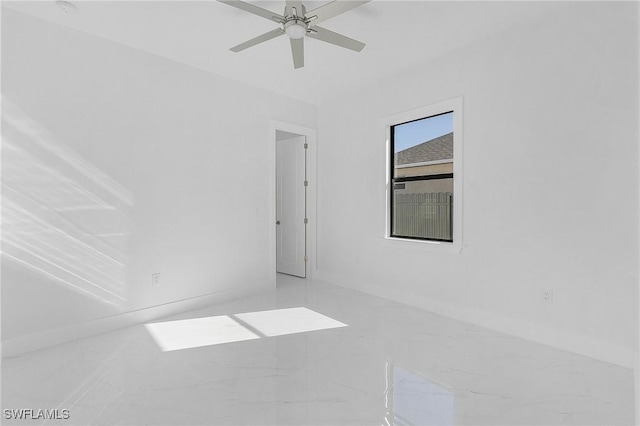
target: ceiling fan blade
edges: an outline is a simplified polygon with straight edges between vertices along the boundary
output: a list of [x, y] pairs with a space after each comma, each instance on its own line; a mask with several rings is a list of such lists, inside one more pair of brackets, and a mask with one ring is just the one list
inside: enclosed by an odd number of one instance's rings
[[281, 15], [259, 7], [249, 3], [238, 0], [217, 0], [220, 2], [237, 8], [262, 17], [275, 22], [281, 23], [284, 21], [284, 17]]
[[286, 5], [285, 14], [290, 16], [293, 12], [293, 8], [295, 8], [297, 17], [298, 16], [303, 17], [304, 13], [301, 0], [286, 0]]
[[281, 27], [276, 29], [268, 32], [251, 39], [238, 45], [231, 48], [230, 50], [234, 52], [239, 52], [248, 48], [277, 37], [286, 33]]
[[338, 15], [360, 6], [372, 0], [364, 0], [356, 1], [346, 0], [340, 1], [334, 0], [334, 1], [307, 12], [305, 16], [309, 18], [316, 16], [309, 24], [313, 26]]
[[324, 28], [315, 26], [312, 32], [307, 33], [307, 37], [313, 38], [319, 40], [339, 46], [345, 48], [358, 52], [360, 52], [365, 46], [365, 44], [356, 40], [347, 37], [337, 33], [331, 31]]
[[304, 46], [303, 37], [298, 39], [290, 39], [292, 55], [293, 56], [294, 68], [296, 69], [300, 68], [304, 66]]

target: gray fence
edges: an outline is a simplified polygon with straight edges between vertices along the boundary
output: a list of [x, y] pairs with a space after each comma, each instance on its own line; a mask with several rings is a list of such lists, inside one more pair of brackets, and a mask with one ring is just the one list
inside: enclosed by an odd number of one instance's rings
[[452, 240], [452, 193], [437, 192], [437, 193], [394, 194], [393, 226], [393, 235], [404, 236], [448, 240]]

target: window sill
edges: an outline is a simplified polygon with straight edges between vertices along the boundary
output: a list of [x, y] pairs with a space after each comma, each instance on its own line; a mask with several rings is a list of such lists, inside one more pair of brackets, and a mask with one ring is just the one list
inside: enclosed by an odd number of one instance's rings
[[385, 241], [385, 245], [399, 247], [409, 247], [411, 246], [429, 251], [442, 253], [453, 254], [457, 255], [461, 253], [464, 245], [457, 243], [435, 241], [407, 239], [386, 236], [381, 238]]

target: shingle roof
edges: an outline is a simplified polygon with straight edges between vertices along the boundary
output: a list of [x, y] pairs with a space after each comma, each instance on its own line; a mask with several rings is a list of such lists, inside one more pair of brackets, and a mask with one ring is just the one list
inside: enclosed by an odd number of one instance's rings
[[449, 159], [453, 159], [453, 133], [449, 133], [430, 140], [401, 151], [395, 154], [396, 165], [400, 165], [433, 161]]

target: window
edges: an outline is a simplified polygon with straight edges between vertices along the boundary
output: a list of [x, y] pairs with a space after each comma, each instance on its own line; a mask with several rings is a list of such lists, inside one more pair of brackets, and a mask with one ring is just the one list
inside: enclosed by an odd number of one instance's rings
[[418, 118], [389, 125], [389, 162], [390, 176], [388, 212], [390, 237], [446, 242], [454, 242], [454, 116], [457, 112], [452, 108]]

